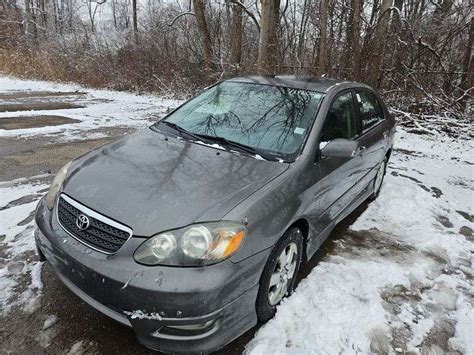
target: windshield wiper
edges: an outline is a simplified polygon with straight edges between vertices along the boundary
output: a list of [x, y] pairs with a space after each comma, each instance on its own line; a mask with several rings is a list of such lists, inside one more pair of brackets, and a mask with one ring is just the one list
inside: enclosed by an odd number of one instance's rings
[[267, 160], [276, 160], [272, 157], [270, 157], [266, 154], [261, 152], [261, 150], [245, 145], [241, 143], [229, 140], [223, 137], [210, 135], [200, 134], [195, 134], [199, 137], [207, 141], [212, 142], [219, 143], [231, 148], [233, 148], [246, 153], [253, 155], [258, 155]]
[[196, 141], [205, 141], [205, 143], [219, 143], [226, 146], [254, 156], [259, 156], [267, 160], [276, 161], [276, 157], [270, 155], [262, 152], [261, 150], [233, 141], [227, 139], [223, 137], [211, 135], [193, 133], [176, 124], [172, 122], [163, 120], [158, 123], [164, 124], [170, 127], [179, 132], [181, 136], [185, 135], [192, 138]]
[[163, 124], [164, 124], [170, 127], [179, 132], [182, 137], [184, 134], [196, 140], [200, 140], [202, 138], [201, 137], [187, 130], [180, 126], [175, 123], [169, 121], [163, 120], [158, 123]]

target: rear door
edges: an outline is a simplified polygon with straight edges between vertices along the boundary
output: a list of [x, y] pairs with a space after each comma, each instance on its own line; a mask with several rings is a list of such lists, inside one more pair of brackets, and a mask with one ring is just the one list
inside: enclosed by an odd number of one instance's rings
[[384, 112], [375, 94], [371, 90], [359, 88], [355, 90], [355, 101], [357, 117], [357, 123], [358, 139], [362, 148], [361, 153], [363, 172], [360, 183], [361, 188], [367, 187], [375, 177], [377, 169], [385, 154], [385, 139], [389, 128], [386, 120], [384, 116]]

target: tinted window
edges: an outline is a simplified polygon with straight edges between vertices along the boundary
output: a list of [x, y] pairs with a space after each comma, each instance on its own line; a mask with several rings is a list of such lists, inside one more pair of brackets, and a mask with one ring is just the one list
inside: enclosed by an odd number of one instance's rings
[[358, 91], [356, 94], [357, 105], [359, 109], [362, 126], [362, 132], [366, 131], [380, 122], [384, 119], [383, 112], [379, 103], [376, 97], [372, 92], [366, 91]]
[[296, 153], [303, 143], [307, 133], [310, 129], [323, 94], [318, 92], [266, 85], [232, 82], [225, 82], [215, 86], [196, 97], [167, 117], [166, 121], [174, 123], [192, 133], [219, 137], [268, 152], [286, 155]]
[[328, 142], [337, 138], [352, 138], [356, 135], [355, 118], [355, 114], [352, 95], [350, 91], [339, 96], [334, 100], [328, 113], [322, 130], [321, 142]]

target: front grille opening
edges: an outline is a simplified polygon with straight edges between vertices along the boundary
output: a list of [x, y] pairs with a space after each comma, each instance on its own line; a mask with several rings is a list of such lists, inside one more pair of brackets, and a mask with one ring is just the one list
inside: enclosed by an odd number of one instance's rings
[[[99, 251], [110, 254], [116, 253], [130, 237], [130, 232], [117, 228], [87, 214], [77, 208], [60, 196], [57, 210], [58, 220], [61, 226], [71, 235], [83, 243]], [[77, 217], [82, 214], [87, 216], [89, 220], [89, 227], [82, 231], [76, 224]]]

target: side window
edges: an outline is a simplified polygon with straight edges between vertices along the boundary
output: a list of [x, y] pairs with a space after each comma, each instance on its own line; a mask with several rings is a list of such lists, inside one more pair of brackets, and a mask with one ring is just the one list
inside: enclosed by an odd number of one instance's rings
[[375, 95], [369, 91], [361, 90], [356, 92], [356, 96], [357, 106], [359, 110], [362, 127], [362, 132], [366, 131], [380, 122], [384, 119], [383, 111]]
[[332, 103], [325, 120], [323, 127], [320, 142], [328, 142], [337, 138], [353, 138], [356, 134], [355, 117], [355, 113], [352, 94], [351, 92], [346, 92], [337, 97]]

